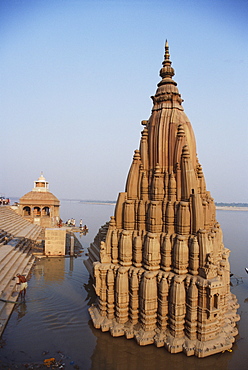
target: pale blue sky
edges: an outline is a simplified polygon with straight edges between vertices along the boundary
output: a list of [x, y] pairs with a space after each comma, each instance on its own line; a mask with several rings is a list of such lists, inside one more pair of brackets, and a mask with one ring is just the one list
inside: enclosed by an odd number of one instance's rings
[[33, 183], [43, 171], [53, 193], [59, 198], [115, 200], [119, 192], [124, 190], [127, 175], [134, 151], [139, 145], [141, 126], [139, 121], [149, 118], [152, 106], [150, 96], [154, 95], [164, 54], [164, 43], [168, 38], [172, 63], [176, 74], [174, 78], [184, 101], [183, 106], [195, 132], [198, 156], [203, 167], [208, 189], [217, 202], [248, 202], [248, 62], [248, 2], [244, 0], [180, 0], [174, 1], [160, 0], [86, 1], [80, 0], [0, 0], [0, 70], [1, 174], [0, 193], [6, 197], [21, 196], [32, 189]]

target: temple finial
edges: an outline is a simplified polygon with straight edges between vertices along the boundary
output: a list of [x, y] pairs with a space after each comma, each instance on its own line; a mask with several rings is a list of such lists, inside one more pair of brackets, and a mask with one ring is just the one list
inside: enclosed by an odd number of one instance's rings
[[170, 58], [169, 49], [169, 45], [167, 40], [166, 38], [165, 49], [165, 57], [164, 55], [165, 60], [169, 60]]
[[165, 84], [171, 83], [175, 85], [176, 85], [176, 82], [172, 80], [172, 77], [175, 75], [174, 70], [171, 66], [172, 62], [170, 61], [169, 46], [167, 39], [166, 40], [165, 45], [165, 49], [164, 60], [162, 64], [163, 66], [160, 71], [160, 76], [162, 77], [162, 81], [157, 85], [159, 86]]

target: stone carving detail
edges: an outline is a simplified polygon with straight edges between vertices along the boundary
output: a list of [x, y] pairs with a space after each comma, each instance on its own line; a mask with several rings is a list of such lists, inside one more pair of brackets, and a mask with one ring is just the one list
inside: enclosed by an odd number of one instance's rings
[[221, 228], [216, 220], [214, 201], [206, 187], [203, 171], [196, 154], [196, 146], [193, 130], [182, 106], [182, 100], [173, 77], [175, 72], [171, 66], [168, 43], [166, 43], [164, 60], [160, 75], [162, 79], [153, 98], [153, 108], [149, 120], [141, 122], [144, 127], [141, 137], [139, 150], [135, 150], [134, 156], [127, 179], [125, 192], [119, 194], [114, 215], [109, 222], [102, 226], [89, 249], [89, 258], [85, 263], [94, 280], [94, 287], [99, 300], [89, 310], [94, 326], [104, 331], [109, 330], [112, 336], [124, 335], [128, 338], [134, 338], [141, 345], [154, 343], [157, 347], [163, 346], [171, 353], [184, 352], [189, 356], [205, 357], [231, 348], [237, 334], [236, 323], [239, 319], [237, 312], [238, 304], [236, 298], [230, 291], [230, 269], [228, 260], [229, 250], [224, 247]]

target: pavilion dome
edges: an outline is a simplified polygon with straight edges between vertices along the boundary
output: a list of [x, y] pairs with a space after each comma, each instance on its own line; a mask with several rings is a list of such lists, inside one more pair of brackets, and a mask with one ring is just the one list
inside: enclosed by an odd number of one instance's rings
[[41, 174], [39, 178], [35, 181], [34, 182], [34, 187], [32, 190], [21, 197], [19, 203], [22, 204], [33, 204], [38, 203], [42, 204], [59, 205], [60, 203], [59, 199], [53, 194], [49, 191], [49, 184], [46, 180], [43, 174], [43, 172], [41, 172]]
[[47, 203], [48, 202], [52, 204], [59, 204], [60, 202], [58, 198], [50, 192], [49, 191], [43, 192], [31, 191], [27, 193], [20, 198], [20, 204], [27, 203], [33, 203], [34, 201], [38, 201], [43, 203]]

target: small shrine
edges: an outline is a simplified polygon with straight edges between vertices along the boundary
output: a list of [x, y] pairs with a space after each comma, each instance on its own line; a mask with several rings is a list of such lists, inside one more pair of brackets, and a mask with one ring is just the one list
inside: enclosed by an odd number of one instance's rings
[[34, 223], [46, 228], [53, 227], [57, 226], [60, 220], [60, 212], [59, 208], [60, 206], [60, 202], [49, 190], [49, 184], [46, 180], [42, 173], [38, 180], [34, 181], [34, 188], [29, 192], [20, 198], [19, 203], [19, 214], [26, 219], [27, 219]]
[[[95, 328], [110, 332], [113, 337], [124, 336], [135, 339], [139, 345], [148, 345], [153, 343], [158, 347], [164, 347], [171, 353], [183, 352], [188, 356], [205, 357], [231, 348], [238, 333], [236, 323], [240, 319], [237, 310], [239, 306], [236, 297], [230, 292], [230, 282], [229, 249], [225, 248], [221, 228], [216, 219], [216, 210], [214, 201], [206, 186], [203, 170], [196, 153], [196, 144], [193, 129], [182, 105], [183, 101], [173, 78], [174, 70], [171, 65], [168, 42], [166, 43], [164, 60], [160, 72], [161, 80], [153, 97], [153, 106], [150, 118], [142, 123], [144, 127], [141, 136], [139, 149], [135, 150], [132, 163], [127, 178], [125, 192], [119, 193], [114, 214], [108, 223], [101, 227], [89, 249], [89, 257], [85, 264], [94, 281], [93, 284], [97, 297], [96, 303], [88, 309]], [[211, 141], [211, 133], [206, 133], [206, 140]]]

